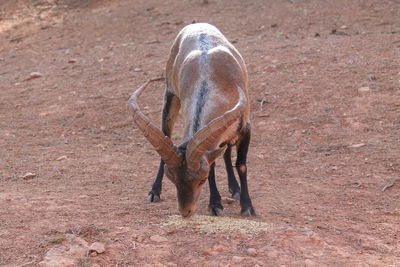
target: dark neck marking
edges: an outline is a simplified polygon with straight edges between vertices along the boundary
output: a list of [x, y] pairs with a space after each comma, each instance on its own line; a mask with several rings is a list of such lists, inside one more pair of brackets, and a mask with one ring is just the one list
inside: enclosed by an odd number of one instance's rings
[[208, 35], [205, 33], [200, 33], [198, 41], [199, 39], [200, 50], [204, 52], [205, 51], [206, 51], [210, 49], [210, 45]]
[[207, 81], [203, 80], [200, 87], [196, 98], [195, 111], [193, 121], [193, 129], [192, 127], [193, 134], [197, 132], [199, 130], [200, 124], [201, 119], [204, 112], [204, 106], [207, 99], [208, 93], [208, 85]]

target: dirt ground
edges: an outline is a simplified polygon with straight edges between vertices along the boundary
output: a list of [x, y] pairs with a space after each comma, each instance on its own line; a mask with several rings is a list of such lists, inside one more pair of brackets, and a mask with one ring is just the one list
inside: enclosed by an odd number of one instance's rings
[[[396, 0], [280, 0], [207, 0], [162, 1], [158, 0], [1, 0], [0, 8], [0, 266], [247, 266], [400, 266], [400, 2]], [[146, 198], [157, 170], [159, 158], [134, 125], [127, 111], [127, 100], [130, 93], [147, 79], [159, 76], [163, 71], [172, 41], [181, 28], [192, 21], [213, 23], [230, 39], [242, 54], [248, 66], [252, 109], [252, 136], [248, 164], [250, 194], [259, 216], [245, 219], [245, 223], [263, 223], [271, 226], [254, 233], [231, 228], [225, 231], [205, 231], [189, 225], [183, 226], [165, 223], [178, 214], [175, 187], [166, 178], [160, 203], [147, 203]], [[160, 124], [163, 86], [155, 84], [140, 97], [141, 105], [151, 119]], [[229, 197], [223, 162], [217, 161], [218, 186], [223, 197]], [[225, 203], [224, 218], [241, 222], [239, 203]], [[197, 215], [207, 215], [208, 192], [207, 186], [202, 192]], [[87, 248], [95, 242], [105, 245], [105, 251]], [[181, 133], [177, 129], [173, 138], [178, 144]]]

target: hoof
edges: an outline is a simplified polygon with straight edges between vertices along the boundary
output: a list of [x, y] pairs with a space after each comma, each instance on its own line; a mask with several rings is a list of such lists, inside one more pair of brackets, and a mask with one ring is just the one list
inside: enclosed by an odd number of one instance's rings
[[219, 204], [210, 204], [208, 208], [209, 215], [212, 216], [222, 216], [223, 214], [223, 207], [222, 205], [218, 203]]
[[160, 200], [160, 195], [155, 193], [151, 191], [151, 193], [150, 191], [147, 198], [148, 202], [159, 202]]
[[257, 215], [253, 207], [248, 207], [241, 210], [241, 215], [244, 217], [257, 216]]
[[235, 187], [229, 188], [229, 192], [231, 193], [232, 198], [236, 200], [240, 200], [240, 195], [241, 191], [239, 186]]
[[236, 192], [232, 193], [232, 198], [236, 200], [240, 200], [240, 192]]

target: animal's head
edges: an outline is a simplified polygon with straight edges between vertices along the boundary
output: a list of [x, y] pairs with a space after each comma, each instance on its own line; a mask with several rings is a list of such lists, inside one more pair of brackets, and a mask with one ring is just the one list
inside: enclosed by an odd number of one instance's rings
[[183, 217], [189, 217], [195, 212], [202, 186], [207, 180], [211, 164], [226, 151], [226, 146], [217, 149], [210, 153], [206, 152], [200, 156], [199, 160], [195, 162], [192, 160], [186, 158], [186, 154], [190, 156], [190, 145], [189, 148], [188, 153], [186, 153], [186, 144], [185, 144], [178, 147], [180, 160], [180, 164], [176, 165], [167, 163], [164, 168], [166, 175], [171, 182], [175, 184], [177, 191], [177, 197], [179, 205], [179, 211]]
[[233, 109], [218, 117], [213, 120], [191, 137], [189, 141], [179, 146], [174, 145], [170, 138], [157, 128], [141, 111], [137, 103], [137, 98], [144, 89], [153, 80], [150, 80], [132, 94], [129, 101], [129, 107], [135, 122], [146, 138], [150, 142], [166, 164], [164, 169], [166, 175], [175, 185], [177, 189], [177, 195], [179, 206], [179, 211], [184, 218], [194, 214], [202, 186], [207, 180], [211, 164], [226, 151], [226, 145], [213, 150], [209, 150], [212, 146], [226, 129], [238, 120], [244, 106], [245, 98], [244, 93], [239, 90], [239, 102]]

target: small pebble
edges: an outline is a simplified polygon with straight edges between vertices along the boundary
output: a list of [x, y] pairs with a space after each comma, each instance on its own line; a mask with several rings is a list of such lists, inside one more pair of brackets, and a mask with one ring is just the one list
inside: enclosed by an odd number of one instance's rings
[[98, 254], [104, 253], [105, 251], [105, 246], [104, 244], [99, 242], [96, 242], [92, 244], [89, 248], [89, 252], [94, 252]]
[[67, 156], [63, 155], [65, 156], [61, 156], [56, 159], [56, 161], [61, 161], [67, 159]]
[[370, 90], [370, 88], [368, 87], [361, 87], [357, 89], [359, 90], [358, 91], [362, 93], [365, 92], [369, 92]]
[[145, 239], [145, 237], [143, 236], [139, 236], [136, 238], [137, 242], [142, 243]]
[[23, 179], [27, 180], [32, 179], [37, 176], [35, 173], [31, 173], [30, 172], [26, 173], [23, 177]]
[[39, 72], [32, 72], [31, 74], [30, 72], [29, 78], [26, 80], [29, 80], [43, 77], [43, 75]]
[[254, 257], [258, 256], [257, 255], [257, 250], [253, 248], [249, 248], [247, 251], [248, 255]]
[[361, 143], [357, 144], [354, 144], [349, 146], [349, 148], [360, 148], [365, 146], [367, 144]]
[[228, 197], [221, 197], [222, 202], [227, 204], [231, 204], [235, 202], [235, 199]]
[[201, 253], [205, 256], [214, 256], [218, 254], [216, 251], [209, 250], [205, 250]]

